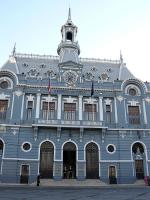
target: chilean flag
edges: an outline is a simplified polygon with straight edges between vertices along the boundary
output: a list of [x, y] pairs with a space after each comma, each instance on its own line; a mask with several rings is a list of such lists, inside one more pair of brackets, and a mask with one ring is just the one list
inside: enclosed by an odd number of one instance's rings
[[51, 90], [50, 78], [49, 77], [48, 88], [48, 94], [50, 94]]

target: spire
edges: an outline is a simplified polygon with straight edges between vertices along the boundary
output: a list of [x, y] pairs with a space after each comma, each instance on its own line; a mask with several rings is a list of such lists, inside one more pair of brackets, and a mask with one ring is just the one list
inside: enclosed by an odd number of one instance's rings
[[15, 56], [16, 52], [16, 42], [15, 42], [12, 52], [12, 56]]
[[120, 51], [120, 60], [122, 64], [123, 62], [123, 58], [121, 50]]
[[68, 21], [71, 21], [71, 8], [69, 7], [68, 17]]

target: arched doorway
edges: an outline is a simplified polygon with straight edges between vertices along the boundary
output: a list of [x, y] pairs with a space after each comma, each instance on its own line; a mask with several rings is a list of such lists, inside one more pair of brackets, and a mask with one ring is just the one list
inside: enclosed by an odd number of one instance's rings
[[112, 184], [117, 184], [116, 171], [116, 167], [114, 166], [109, 166], [109, 183]]
[[87, 144], [86, 149], [86, 178], [89, 179], [95, 179], [99, 178], [99, 152], [98, 147], [95, 143], [91, 142], [92, 143]]
[[135, 162], [135, 166], [136, 178], [139, 179], [143, 179], [144, 177], [144, 148], [142, 144], [138, 142], [136, 142], [132, 147], [133, 158]]
[[0, 160], [2, 158], [4, 145], [2, 140], [0, 140]]
[[46, 141], [42, 143], [40, 149], [40, 177], [43, 178], [53, 178], [53, 168], [54, 152], [54, 147], [52, 143], [48, 141]]
[[73, 179], [76, 178], [76, 148], [75, 144], [71, 142], [67, 142], [63, 147], [63, 178], [69, 179]]

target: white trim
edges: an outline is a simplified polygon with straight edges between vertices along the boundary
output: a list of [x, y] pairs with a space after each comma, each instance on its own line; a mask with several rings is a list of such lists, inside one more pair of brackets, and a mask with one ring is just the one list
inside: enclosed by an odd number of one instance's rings
[[[30, 142], [26, 141], [22, 143], [21, 148], [23, 152], [30, 152], [32, 148], [32, 144]], [[25, 150], [23, 149], [23, 145], [26, 144], [27, 142], [30, 146], [30, 149], [29, 150]]]
[[14, 94], [13, 92], [12, 102], [11, 113], [10, 117], [12, 120], [13, 113], [14, 101]]
[[34, 118], [38, 119], [39, 118], [40, 110], [40, 100], [41, 94], [39, 93], [37, 93], [37, 97], [36, 106], [36, 117]]
[[35, 159], [25, 158], [5, 158], [4, 156], [3, 160], [10, 160], [23, 161], [39, 161], [39, 159]]
[[114, 97], [115, 110], [115, 122], [117, 125], [118, 121], [118, 117], [117, 106], [116, 97]]
[[[116, 146], [113, 144], [109, 144], [106, 146], [106, 150], [108, 154], [114, 154], [116, 151]], [[114, 147], [114, 151], [113, 152], [109, 152], [108, 149], [108, 148], [110, 145]]]
[[142, 100], [143, 104], [143, 109], [144, 119], [144, 123], [147, 124], [147, 116], [145, 104], [145, 100]]
[[21, 113], [21, 121], [23, 119], [23, 115], [24, 107], [24, 100], [25, 94], [23, 92], [22, 100]]
[[128, 123], [127, 118], [127, 109], [126, 102], [125, 101], [126, 101], [124, 97], [124, 109], [125, 119], [125, 120], [126, 125]]
[[121, 163], [128, 162], [134, 162], [134, 160], [101, 160], [98, 162], [107, 163], [120, 163], [123, 162]]
[[62, 95], [60, 94], [58, 94], [58, 102], [57, 115], [57, 119], [61, 119], [61, 109], [62, 111], [61, 103], [62, 105], [61, 99]]
[[99, 117], [100, 121], [103, 121], [103, 100], [102, 102], [103, 97], [99, 97]]
[[[99, 178], [101, 175], [100, 160], [101, 157], [100, 152], [100, 147], [98, 143], [92, 140], [90, 141], [88, 141], [84, 146], [84, 160], [86, 163], [86, 146], [91, 143], [93, 143], [97, 145], [98, 149], [98, 153], [99, 159], [98, 158], [99, 168]], [[85, 167], [85, 175], [86, 173], [86, 165]]]
[[79, 120], [82, 120], [83, 109], [83, 105], [82, 101], [83, 97], [82, 95], [79, 95]]

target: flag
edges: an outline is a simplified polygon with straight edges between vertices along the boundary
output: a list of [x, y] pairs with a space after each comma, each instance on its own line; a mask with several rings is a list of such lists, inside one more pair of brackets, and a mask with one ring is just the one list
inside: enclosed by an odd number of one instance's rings
[[91, 91], [91, 98], [93, 96], [94, 92], [94, 82], [92, 80]]
[[51, 90], [50, 78], [49, 77], [48, 88], [48, 94], [50, 94]]

